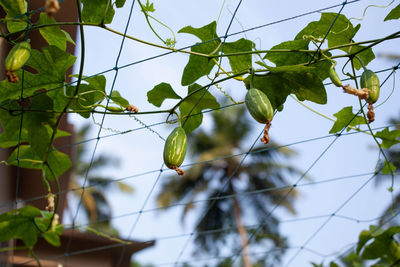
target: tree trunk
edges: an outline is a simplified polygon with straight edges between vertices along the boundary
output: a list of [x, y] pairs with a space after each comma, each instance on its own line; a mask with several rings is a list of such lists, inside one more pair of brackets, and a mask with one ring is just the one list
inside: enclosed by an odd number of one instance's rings
[[[242, 246], [243, 267], [250, 267], [252, 266], [249, 252], [248, 247], [248, 238], [247, 233], [242, 221], [242, 212], [237, 198], [235, 196], [233, 197], [234, 211], [235, 219], [237, 227], [238, 232], [241, 240]], [[231, 188], [234, 195], [235, 193], [232, 187]]]

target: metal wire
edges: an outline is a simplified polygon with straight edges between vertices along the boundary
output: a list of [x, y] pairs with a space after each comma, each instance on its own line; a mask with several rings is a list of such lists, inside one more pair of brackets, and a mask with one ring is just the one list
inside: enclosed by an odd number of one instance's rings
[[[306, 218], [300, 218], [286, 221], [281, 221], [281, 223], [286, 223], [299, 221], [303, 220], [324, 218], [328, 217], [326, 221], [318, 228], [316, 232], [307, 239], [303, 246], [297, 247], [288, 247], [288, 249], [297, 249], [297, 253], [289, 260], [288, 264], [290, 264], [297, 256], [301, 251], [309, 251], [315, 254], [326, 257], [322, 254], [305, 247], [324, 227], [334, 217], [345, 219], [357, 222], [361, 222], [362, 220], [336, 214], [375, 177], [376, 173], [374, 173], [372, 177], [369, 179], [360, 187], [341, 205], [336, 209], [334, 213]], [[82, 144], [96, 140], [95, 146], [92, 154], [91, 161], [86, 173], [84, 182], [82, 187], [61, 192], [60, 194], [82, 189], [82, 193], [77, 210], [73, 219], [73, 225], [72, 229], [79, 227], [74, 225], [81, 203], [83, 191], [88, 188], [97, 185], [86, 186], [87, 179], [92, 165], [99, 141], [104, 138], [121, 135], [163, 124], [166, 122], [164, 122], [148, 125], [135, 129], [113, 134], [101, 136], [102, 129], [106, 114], [104, 112], [98, 133], [96, 138], [85, 140], [81, 142], [72, 144], [57, 149], [61, 149]], [[160, 209], [155, 209], [145, 210], [146, 205], [154, 190], [164, 170], [163, 171], [163, 165], [160, 169], [149, 171], [144, 173], [117, 179], [110, 182], [120, 181], [148, 174], [158, 173], [158, 176], [139, 211], [138, 211], [125, 216], [139, 215], [133, 224], [129, 233], [128, 238], [131, 236], [136, 226], [140, 219], [141, 214], [147, 212], [153, 212]], [[116, 63], [114, 68], [89, 76], [92, 77], [106, 73], [106, 72], [115, 71], [115, 74], [109, 95], [110, 96], [113, 90], [118, 74], [118, 70], [123, 68], [130, 67], [134, 65], [174, 53], [174, 52], [165, 53], [138, 61], [122, 66], [118, 66], [118, 62], [123, 46], [125, 40], [125, 36], [122, 40]], [[221, 38], [224, 38], [223, 45], [229, 36], [233, 36], [242, 33], [276, 24], [303, 16], [340, 6], [342, 6], [342, 10], [345, 5], [361, 1], [362, 0], [356, 0], [354, 1], [346, 1], [342, 4], [309, 12], [283, 20], [262, 25], [236, 33], [228, 34], [230, 26], [229, 25], [225, 35]], [[307, 174], [330, 148], [339, 137], [352, 134], [357, 134], [360, 132], [344, 133], [343, 132], [345, 128], [338, 134], [325, 136], [321, 138], [336, 137], [330, 144], [317, 158], [306, 171]], [[180, 262], [180, 260], [190, 241], [196, 230], [195, 230], [190, 233], [181, 235], [177, 237], [189, 236], [184, 246], [178, 255], [173, 265], [177, 266]], [[230, 157], [243, 156], [243, 157], [237, 168], [230, 178], [234, 175], [247, 156], [252, 153], [259, 153], [251, 151], [255, 144], [255, 142], [247, 152], [216, 159], [212, 161]], [[65, 255], [59, 256], [60, 257], [69, 257], [67, 256], [82, 254], [94, 251], [100, 251], [105, 248], [96, 248], [94, 249], [84, 250], [77, 252], [69, 253], [67, 248]], [[299, 184], [304, 177], [303, 174], [294, 185], [290, 186], [292, 189], [296, 187], [322, 183], [328, 182], [326, 181], [304, 184]], [[289, 187], [283, 187], [281, 188], [269, 188], [251, 192], [247, 192], [244, 196], [248, 194], [255, 194], [265, 192], [269, 190], [282, 190], [283, 188], [287, 189]], [[123, 246], [123, 248], [118, 265], [120, 264], [126, 249], [123, 244], [116, 244], [108, 247], [118, 247]], [[314, 141], [320, 138], [313, 138], [315, 139], [306, 140], [291, 144], [280, 147], [290, 146], [295, 144]], [[241, 251], [229, 256], [234, 263]], [[197, 164], [203, 164], [207, 162], [196, 162], [194, 163], [184, 165], [183, 167], [188, 167]], [[281, 200], [271, 211], [268, 215], [269, 217], [284, 199]], [[190, 116], [193, 116], [210, 112], [215, 110], [206, 110]], [[17, 169], [17, 183], [19, 178], [19, 156], [17, 155], [18, 168]], [[177, 203], [169, 207], [184, 205], [187, 203]], [[332, 182], [346, 178], [331, 178]], [[125, 29], [125, 35], [127, 31], [130, 18], [130, 16]], [[22, 111], [20, 130], [22, 129], [23, 112]], [[113, 216], [112, 219], [116, 219], [126, 215]], [[208, 199], [206, 200], [200, 200], [197, 202], [213, 200], [214, 199]], [[134, 0], [131, 7], [131, 14], [133, 10]], [[21, 99], [23, 95], [23, 85], [21, 91]], [[333, 26], [333, 22], [328, 32], [325, 37], [329, 34], [329, 31]], [[18, 203], [17, 198], [13, 203], [13, 205]], [[25, 203], [35, 199], [32, 199], [23, 201]], [[213, 231], [225, 231], [222, 229], [217, 229]], [[194, 46], [189, 46], [181, 49], [186, 49]], [[106, 106], [108, 106], [109, 97], [108, 96]], [[18, 183], [16, 194], [18, 197]], [[193, 259], [194, 263], [200, 259]], [[390, 74], [382, 84], [390, 77]], [[207, 233], [197, 232], [199, 234], [205, 234]], [[235, 15], [234, 13], [231, 20], [233, 20]], [[263, 226], [257, 225], [258, 229]], [[240, 6], [241, 0], [236, 9]], [[55, 91], [60, 88], [54, 88]], [[195, 108], [194, 106], [190, 114]], [[20, 145], [20, 140], [19, 142], [18, 149]], [[320, 48], [318, 46], [317, 52]], [[393, 70], [391, 68], [386, 70]], [[221, 198], [214, 198], [216, 200]], [[70, 242], [72, 239], [72, 234], [71, 236]], [[399, 64], [395, 67], [398, 68]], [[163, 239], [162, 237], [157, 240]], [[208, 89], [204, 91], [207, 92]], [[250, 243], [251, 236], [249, 240]], [[6, 104], [1, 105], [5, 106]]]

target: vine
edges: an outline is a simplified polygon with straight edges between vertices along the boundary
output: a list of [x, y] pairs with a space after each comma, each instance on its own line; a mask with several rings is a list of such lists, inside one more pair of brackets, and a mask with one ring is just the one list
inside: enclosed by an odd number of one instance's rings
[[[288, 96], [315, 113], [334, 122], [329, 133], [338, 133], [345, 129], [363, 132], [372, 136], [384, 160], [383, 174], [391, 174], [393, 191], [395, 167], [388, 159], [384, 151], [399, 142], [400, 131], [387, 129], [375, 133], [370, 127], [371, 120], [365, 113], [361, 99], [368, 99], [372, 88], [359, 89], [357, 78], [361, 69], [365, 69], [375, 58], [372, 48], [384, 42], [400, 38], [400, 31], [372, 40], [355, 41], [360, 25], [354, 26], [345, 15], [334, 13], [321, 13], [320, 20], [311, 22], [297, 33], [294, 39], [277, 44], [270, 49], [257, 49], [253, 41], [243, 38], [230, 42], [225, 42], [227, 36], [220, 37], [217, 33], [217, 20], [198, 28], [187, 26], [179, 30], [179, 34], [194, 35], [199, 41], [192, 46], [179, 49], [175, 48], [176, 40], [174, 30], [156, 18], [154, 4], [147, 0], [145, 4], [138, 2], [149, 29], [162, 44], [154, 43], [121, 33], [107, 26], [112, 22], [116, 11], [124, 6], [125, 0], [76, 0], [78, 22], [57, 22], [54, 17], [57, 12], [63, 12], [57, 1], [47, 1], [44, 10], [29, 10], [29, 0], [0, 0], [0, 4], [7, 15], [0, 22], [8, 30], [0, 32], [0, 36], [14, 47], [29, 38], [32, 31], [38, 31], [47, 44], [39, 49], [29, 49], [29, 58], [25, 61], [26, 53], [14, 53], [9, 56], [22, 65], [8, 70], [20, 79], [0, 80], [0, 120], [3, 131], [0, 135], [0, 148], [15, 148], [7, 160], [0, 163], [19, 167], [40, 170], [48, 195], [48, 205], [41, 210], [31, 205], [0, 214], [0, 242], [17, 238], [23, 240], [25, 246], [13, 249], [25, 249], [41, 265], [34, 252], [34, 246], [40, 236], [54, 246], [59, 246], [63, 226], [57, 220], [59, 184], [57, 179], [71, 167], [70, 157], [54, 148], [55, 139], [71, 134], [59, 129], [64, 114], [75, 113], [87, 119], [95, 113], [130, 116], [147, 129], [164, 140], [165, 139], [135, 116], [151, 114], [165, 114], [168, 123], [179, 123], [187, 136], [202, 124], [202, 111], [220, 108], [220, 104], [208, 88], [214, 86], [235, 104], [244, 103], [234, 100], [223, 88], [224, 81], [234, 81], [240, 83], [244, 90], [257, 87], [269, 100], [272, 114], [285, 111], [284, 106]], [[188, 55], [189, 59], [182, 73], [181, 85], [187, 88], [187, 93], [182, 96], [167, 82], [159, 83], [147, 92], [147, 101], [158, 109], [146, 111], [141, 111], [115, 90], [108, 96], [105, 91], [106, 79], [104, 75], [84, 76], [85, 56], [85, 27], [95, 27], [133, 41], [179, 54]], [[352, 66], [342, 65], [342, 73], [347, 74], [356, 84], [356, 88], [341, 85], [340, 76], [335, 77], [335, 85], [359, 97], [359, 112], [354, 115], [352, 106], [344, 107], [334, 115], [334, 119], [308, 107], [303, 101], [309, 101], [323, 105], [327, 103], [327, 94], [323, 81], [329, 78], [337, 63], [338, 58], [348, 59]], [[80, 31], [80, 56], [78, 73], [71, 76], [75, 81], [67, 83], [67, 73], [78, 58], [66, 51], [67, 43], [75, 44], [70, 35], [62, 28], [66, 26], [77, 26]], [[152, 21], [172, 32], [173, 38], [163, 38], [153, 26]], [[399, 4], [383, 20], [388, 20], [400, 18]], [[170, 108], [160, 109], [166, 98], [175, 101]], [[31, 22], [32, 16], [39, 12], [39, 21]], [[268, 132], [271, 118], [269, 116], [265, 131], [269, 141]], [[56, 181], [56, 190], [51, 189], [50, 181]], [[210, 82], [202, 86], [202, 78], [209, 78]], [[367, 125], [368, 131], [361, 130], [360, 125]], [[169, 121], [170, 116], [177, 116], [175, 120]], [[253, 62], [253, 55], [261, 60]], [[110, 99], [115, 106], [108, 106]]]

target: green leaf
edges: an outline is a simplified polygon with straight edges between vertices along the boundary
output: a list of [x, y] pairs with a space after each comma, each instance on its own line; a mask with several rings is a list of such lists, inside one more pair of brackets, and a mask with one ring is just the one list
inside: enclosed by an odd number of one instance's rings
[[320, 39], [324, 38], [331, 26], [334, 21], [335, 22], [328, 35], [326, 38], [328, 41], [328, 47], [331, 47], [343, 44], [349, 43], [353, 38], [357, 31], [358, 31], [359, 27], [354, 27], [350, 21], [342, 14], [338, 15], [337, 13], [322, 13], [319, 21], [315, 21], [310, 23], [302, 30], [296, 35], [295, 40], [302, 40], [304, 36], [312, 36]]
[[390, 13], [385, 17], [384, 21], [398, 19], [400, 18], [400, 4], [398, 5], [390, 11]]
[[363, 230], [359, 235], [359, 240], [358, 242], [356, 251], [357, 255], [360, 255], [360, 253], [365, 244], [372, 238], [371, 232], [367, 230]]
[[[21, 15], [8, 15], [7, 14], [6, 19], [8, 19], [7, 23], [7, 28], [10, 33], [21, 31], [27, 29], [27, 24], [25, 15], [19, 14]], [[17, 20], [23, 20], [21, 21], [13, 21], [10, 19], [14, 19], [17, 18]]]
[[388, 235], [382, 234], [381, 236], [375, 237], [373, 242], [365, 247], [363, 253], [361, 254], [361, 258], [365, 260], [369, 260], [381, 258], [388, 254], [391, 242], [392, 242], [392, 238]]
[[[27, 112], [24, 126], [28, 131], [28, 140], [34, 153], [39, 157], [37, 158], [43, 159], [50, 145], [52, 130], [49, 132], [45, 125], [52, 123], [52, 119], [54, 120], [56, 119], [53, 113]], [[53, 110], [53, 101], [45, 94], [41, 94], [31, 99], [31, 104], [28, 110]]]
[[113, 90], [110, 97], [113, 102], [118, 105], [122, 107], [122, 108], [126, 108], [129, 104], [129, 101], [122, 97], [118, 91], [117, 90]]
[[344, 128], [350, 126], [356, 126], [361, 124], [365, 124], [365, 119], [361, 116], [359, 116], [354, 114], [351, 106], [347, 107], [345, 107], [335, 114], [334, 115], [337, 119], [333, 126], [329, 132], [330, 134], [339, 132]]
[[[252, 66], [252, 54], [246, 54], [244, 55], [232, 56], [228, 56], [228, 59], [230, 63], [233, 73], [237, 73], [242, 72], [248, 69]], [[243, 38], [231, 43], [225, 43], [224, 48], [224, 53], [231, 54], [229, 53], [247, 52], [251, 52], [254, 46], [255, 46], [254, 43], [249, 40]]]
[[[112, 22], [115, 12], [112, 5], [111, 6], [111, 1], [107, 0], [82, 0], [83, 7], [82, 12], [82, 18], [83, 22], [101, 24], [104, 19], [104, 24], [108, 24]], [[123, 3], [125, 1], [119, 1], [119, 4]], [[107, 8], [107, 12], [106, 14], [106, 10]]]
[[[353, 42], [353, 39], [360, 27], [358, 24], [355, 28], [352, 24], [345, 16], [341, 14], [338, 17], [336, 13], [322, 13], [319, 21], [315, 21], [308, 24], [303, 30], [299, 32], [295, 38], [297, 40], [302, 40], [304, 36], [312, 36], [320, 39], [324, 38], [331, 26], [334, 21], [334, 24], [326, 38], [328, 41], [328, 47], [332, 47]], [[366, 66], [371, 60], [375, 58], [371, 48], [370, 48], [358, 55], [361, 59]], [[362, 46], [354, 46], [350, 47], [339, 48], [343, 51], [349, 54], [356, 52], [363, 48]], [[357, 70], [363, 66], [355, 59], [354, 64]], [[337, 17], [336, 21], [335, 21], [336, 16]]]
[[52, 45], [42, 48], [42, 54], [37, 50], [31, 50], [31, 55], [27, 63], [27, 65], [33, 68], [39, 72], [39, 73], [44, 76], [40, 76], [53, 82], [64, 82], [66, 79], [66, 73], [69, 68], [75, 63], [76, 57], [66, 52], [55, 46]]
[[[38, 157], [34, 152], [30, 146], [26, 145], [21, 145], [19, 148], [19, 166], [23, 168], [34, 169], [42, 169], [50, 180], [54, 180], [61, 175], [71, 167], [71, 162], [67, 154], [65, 154], [53, 149], [49, 154], [48, 165], [42, 164], [43, 160]], [[16, 148], [12, 153], [8, 159], [8, 163], [16, 166], [18, 164], [17, 160], [18, 148]], [[51, 169], [50, 171], [49, 166]]]
[[[299, 52], [268, 52], [264, 58], [272, 62], [277, 66], [294, 65], [303, 63], [308, 62], [312, 59], [309, 53]], [[299, 40], [285, 41], [271, 48], [271, 50], [285, 49], [292, 50], [308, 50], [309, 41], [301, 39]]]
[[[67, 42], [68, 41], [73, 43], [73, 41], [69, 34], [65, 31], [61, 30], [62, 29], [58, 26], [52, 26], [48, 27], [44, 27], [39, 29], [40, 32], [42, 36], [47, 42], [49, 45], [53, 45], [59, 48], [64, 51], [66, 50]], [[40, 19], [37, 25], [45, 25], [52, 24], [56, 23], [55, 19], [50, 17], [45, 13], [40, 13]]]
[[123, 7], [126, 1], [127, 0], [116, 0], [115, 3], [116, 7], [119, 8]]
[[150, 4], [148, 0], [147, 1], [145, 6], [142, 6], [142, 12], [146, 13], [149, 12], [155, 12], [154, 5], [153, 3]]
[[[264, 58], [272, 62], [277, 66], [281, 66], [294, 65], [308, 63], [313, 59], [312, 54], [303, 52], [268, 52]], [[271, 50], [285, 49], [292, 50], [308, 50], [309, 40], [295, 40], [283, 42], [271, 48]], [[328, 61], [322, 61], [315, 64], [311, 65], [314, 69], [314, 73], [318, 74], [322, 81], [329, 77], [329, 70], [332, 64]], [[322, 56], [319, 54], [314, 57], [314, 59], [318, 59]], [[329, 52], [325, 56], [332, 56]]]
[[316, 74], [318, 70], [312, 67], [298, 66], [284, 66], [275, 68], [269, 67], [268, 69], [271, 74], [280, 76], [284, 83], [288, 85], [292, 88], [292, 92], [299, 98], [311, 101], [320, 104], [326, 104], [327, 100], [326, 92], [320, 77]]
[[[105, 76], [99, 75], [89, 78], [85, 78], [84, 82], [88, 83], [81, 83], [79, 89], [78, 93], [79, 97], [73, 101], [69, 107], [71, 109], [77, 111], [78, 114], [85, 118], [90, 118], [90, 113], [94, 108], [91, 106], [100, 102], [105, 98], [106, 94], [105, 92], [106, 80]], [[67, 97], [59, 92], [48, 92], [54, 100], [56, 110], [62, 110], [69, 101]], [[72, 97], [75, 93], [76, 89], [76, 86], [66, 86], [66, 93], [68, 97]]]
[[[371, 48], [367, 48], [369, 49], [364, 50], [360, 53], [357, 54], [357, 57], [361, 59], [365, 66], [375, 58], [375, 56]], [[347, 49], [340, 49], [342, 50], [350, 54], [350, 53], [354, 53], [359, 51], [366, 48], [364, 47], [366, 46], [359, 45], [355, 45], [357, 46], [353, 46]], [[356, 69], [358, 70], [363, 67], [362, 66], [360, 62], [356, 59], [353, 61]]]
[[[179, 33], [185, 33], [192, 34], [199, 38], [203, 42], [207, 42], [205, 43], [196, 45], [191, 48], [191, 51], [205, 54], [209, 54], [213, 52], [217, 53], [219, 50], [218, 48], [221, 42], [220, 43], [219, 37], [217, 40], [216, 27], [216, 23], [215, 21], [201, 28], [194, 28], [190, 26], [185, 27], [180, 30]], [[193, 83], [201, 77], [209, 74], [214, 66], [215, 62], [205, 57], [191, 54], [189, 57], [189, 62], [185, 67], [183, 72], [181, 84], [185, 86]]]
[[10, 33], [20, 31], [26, 29], [27, 25], [25, 12], [26, 13], [27, 11], [27, 4], [26, 0], [16, 1], [5, 0], [1, 0], [0, 3], [6, 13], [7, 25], [8, 30]]
[[214, 39], [218, 37], [218, 36], [216, 32], [216, 28], [217, 26], [216, 21], [211, 22], [211, 23], [200, 28], [194, 28], [191, 26], [187, 26], [178, 31], [178, 33], [186, 33], [194, 35], [200, 39], [203, 42], [209, 41]]
[[219, 103], [217, 102], [215, 98], [206, 88], [200, 89], [202, 86], [198, 84], [194, 84], [188, 87], [188, 95], [193, 94], [188, 97], [180, 104], [179, 109], [183, 120], [182, 124], [186, 134], [188, 134], [201, 125], [203, 116], [201, 113], [202, 110], [209, 109], [215, 109], [220, 107]]
[[[253, 87], [262, 90], [268, 97], [274, 109], [276, 109], [284, 103], [288, 95], [294, 93], [299, 99], [312, 101], [319, 104], [325, 104], [327, 100], [326, 92], [321, 79], [316, 73], [317, 71], [315, 68], [302, 66], [282, 66], [280, 67], [268, 67], [269, 73], [265, 75], [254, 75], [253, 83]], [[245, 79], [246, 86], [249, 86], [250, 76]]]
[[34, 207], [30, 206], [25, 206], [25, 207], [7, 212], [0, 215], [0, 242], [8, 241], [15, 238], [23, 240], [26, 246], [33, 247], [37, 241], [38, 236], [40, 233], [34, 223], [34, 218], [40, 215], [40, 210]]
[[384, 167], [382, 168], [381, 173], [384, 175], [391, 173], [394, 173], [395, 172], [397, 168], [396, 167], [393, 163], [389, 163], [385, 161], [384, 163]]
[[[36, 225], [40, 228], [43, 233], [41, 234], [47, 242], [53, 246], [59, 247], [61, 244], [59, 236], [62, 234], [63, 226], [59, 223], [53, 219], [54, 212], [45, 211], [41, 211], [41, 213], [42, 217], [37, 217], [34, 219], [36, 223]], [[52, 224], [50, 227], [50, 223]]]
[[0, 4], [8, 15], [16, 17], [27, 12], [27, 4], [26, 0], [19, 1], [13, 0], [15, 1], [7, 0], [0, 0]]
[[2, 134], [5, 138], [6, 139], [12, 139], [12, 138], [15, 134], [19, 132], [20, 124], [20, 120], [16, 119], [16, 116], [12, 116], [15, 114], [10, 114], [9, 110], [19, 110], [22, 108], [15, 102], [13, 102], [5, 106], [3, 106], [3, 109], [0, 109], [0, 118], [2, 129]]
[[388, 127], [383, 130], [379, 132], [376, 133], [375, 136], [376, 137], [380, 138], [382, 141], [381, 145], [384, 149], [388, 149], [392, 146], [399, 143], [400, 141], [398, 138], [400, 135], [400, 130], [395, 130], [389, 131], [389, 129]]
[[147, 93], [148, 102], [158, 107], [160, 107], [165, 99], [181, 99], [181, 98], [173, 89], [170, 84], [164, 82], [157, 85], [151, 90]]
[[67, 31], [61, 30], [64, 34], [67, 41], [68, 42], [74, 45], [76, 45], [75, 42]]
[[48, 167], [47, 165], [45, 166], [43, 171], [47, 174], [50, 180], [54, 180], [59, 177], [69, 169], [72, 165], [69, 156], [59, 151], [55, 150], [54, 149], [50, 152], [48, 162]]
[[[31, 51], [31, 55], [26, 65], [27, 65], [33, 68], [39, 73], [33, 74], [27, 71], [24, 74], [24, 97], [27, 98], [31, 96], [38, 90], [45, 89], [49, 90], [56, 88], [60, 88], [60, 90], [56, 90], [58, 94], [62, 94], [62, 87], [66, 79], [65, 74], [68, 69], [72, 66], [76, 59], [77, 58], [55, 46], [43, 47], [43, 53], [33, 49]], [[0, 81], [0, 102], [9, 99], [20, 99], [21, 93], [22, 79], [17, 83], [11, 83], [6, 80]], [[22, 70], [15, 72], [20, 77], [22, 77]]]

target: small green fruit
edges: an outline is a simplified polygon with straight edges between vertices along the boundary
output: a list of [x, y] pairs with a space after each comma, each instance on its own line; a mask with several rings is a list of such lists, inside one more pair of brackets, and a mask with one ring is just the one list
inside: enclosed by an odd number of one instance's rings
[[261, 90], [253, 88], [252, 88], [250, 89], [249, 89], [245, 97], [245, 103], [248, 110], [252, 117], [257, 121], [261, 123], [267, 123], [267, 122], [272, 120], [274, 113], [273, 107], [272, 106], [267, 96]]
[[184, 160], [186, 154], [187, 146], [187, 137], [185, 131], [182, 127], [176, 127], [167, 138], [165, 143], [163, 156], [165, 165], [169, 168], [177, 171], [179, 175], [183, 175], [184, 172], [178, 168]]
[[339, 77], [337, 73], [333, 67], [331, 67], [329, 71], [329, 76], [333, 84], [337, 86], [337, 87], [341, 87], [342, 86], [342, 82]]
[[374, 103], [378, 100], [380, 89], [380, 83], [378, 77], [373, 71], [369, 70], [365, 70], [362, 74], [361, 76], [360, 83], [362, 88], [366, 88], [370, 90], [368, 97], [366, 100], [369, 103]]
[[10, 51], [5, 61], [5, 65], [6, 71], [14, 72], [22, 68], [29, 58], [30, 56], [31, 46], [28, 40], [15, 45]]

